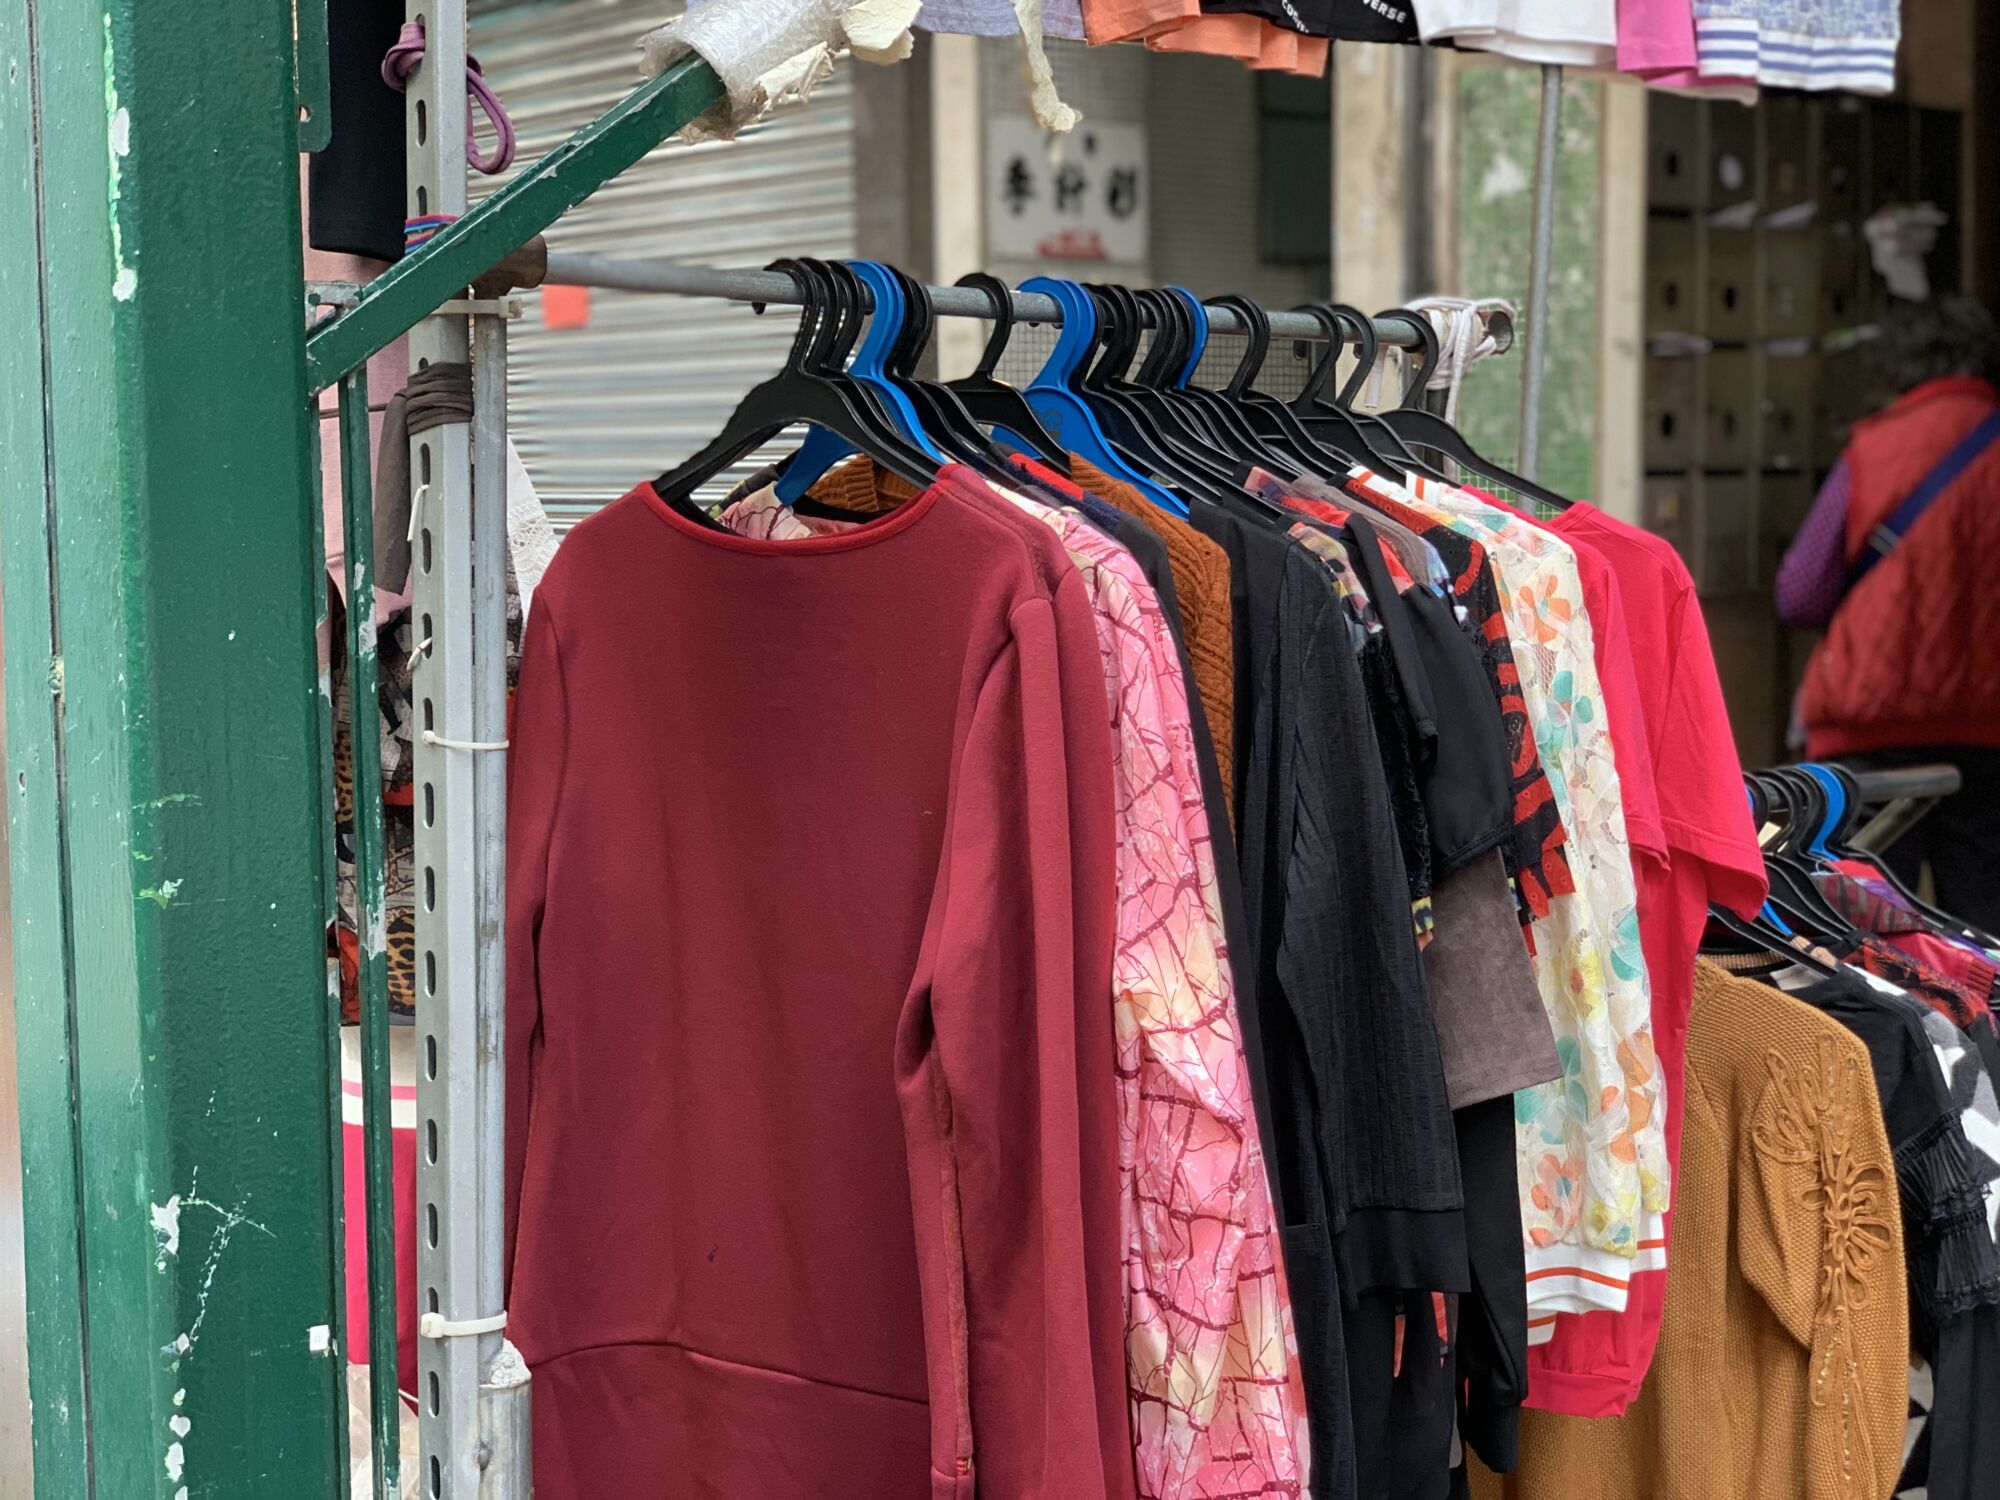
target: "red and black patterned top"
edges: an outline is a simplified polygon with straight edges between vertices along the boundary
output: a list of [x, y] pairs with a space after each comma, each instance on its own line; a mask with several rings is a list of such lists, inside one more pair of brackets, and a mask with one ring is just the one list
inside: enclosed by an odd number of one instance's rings
[[1427, 516], [1371, 490], [1351, 489], [1356, 498], [1422, 537], [1438, 552], [1451, 572], [1454, 593], [1479, 646], [1499, 704], [1509, 750], [1514, 809], [1515, 838], [1504, 849], [1525, 924], [1547, 915], [1551, 898], [1573, 894], [1576, 888], [1565, 850], [1568, 837], [1537, 750], [1509, 640], [1500, 593], [1483, 546]]
[[1963, 1031], [1992, 1030], [1997, 1023], [1984, 998], [1872, 934], [1864, 934], [1853, 950], [1842, 955], [1845, 961], [1895, 985], [1929, 1005]]

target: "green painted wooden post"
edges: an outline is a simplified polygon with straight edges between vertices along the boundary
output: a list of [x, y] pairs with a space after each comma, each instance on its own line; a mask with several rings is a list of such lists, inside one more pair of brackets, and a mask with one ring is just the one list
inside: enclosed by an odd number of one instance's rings
[[[0, 0], [0, 153], [18, 168], [0, 180], [0, 542], [4, 542], [10, 796], [31, 1268], [32, 1353], [39, 1497], [331, 1496], [337, 1493], [343, 1358], [334, 1343], [333, 1166], [324, 921], [324, 793], [313, 628], [321, 582], [303, 357], [292, 5], [286, 0]], [[32, 156], [21, 151], [29, 107], [38, 124]]]
[[[16, 1010], [31, 1400], [34, 1412], [32, 1460], [41, 1500], [71, 1500], [85, 1496], [86, 1415], [70, 1017], [62, 990], [68, 955], [66, 900], [57, 872], [62, 856], [56, 793], [58, 761], [55, 701], [49, 682], [55, 655], [49, 570], [48, 457], [44, 423], [44, 330], [36, 173], [16, 167], [0, 174], [0, 585], [6, 653], [9, 853], [12, 866], [11, 918], [17, 975], [49, 978], [45, 1004], [22, 982]], [[20, 0], [0, 0], [0, 161], [34, 166], [34, 92], [28, 12]]]

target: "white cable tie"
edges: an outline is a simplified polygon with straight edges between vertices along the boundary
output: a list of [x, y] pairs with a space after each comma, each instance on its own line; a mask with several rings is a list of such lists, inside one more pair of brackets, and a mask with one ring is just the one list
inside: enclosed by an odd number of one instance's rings
[[420, 483], [412, 499], [409, 525], [406, 541], [414, 546], [424, 502], [428, 495], [430, 487], [428, 483]]
[[506, 1327], [508, 1314], [504, 1311], [488, 1317], [465, 1320], [446, 1320], [441, 1313], [427, 1312], [421, 1314], [418, 1323], [418, 1332], [421, 1337], [439, 1340], [453, 1338], [477, 1336], [500, 1331]]
[[434, 731], [427, 729], [421, 733], [422, 742], [442, 748], [473, 752], [505, 751], [511, 742], [505, 740], [486, 742], [457, 740], [438, 735]]

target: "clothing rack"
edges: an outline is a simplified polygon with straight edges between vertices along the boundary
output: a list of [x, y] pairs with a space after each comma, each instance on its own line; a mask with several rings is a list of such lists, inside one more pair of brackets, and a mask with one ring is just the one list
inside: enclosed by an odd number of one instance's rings
[[[409, 215], [443, 220], [428, 240], [367, 287], [311, 287], [309, 302], [339, 309], [306, 339], [308, 390], [338, 387], [345, 483], [351, 706], [369, 714], [375, 697], [373, 546], [369, 494], [367, 359], [408, 331], [412, 364], [472, 364], [473, 416], [411, 435], [413, 613], [423, 626], [411, 683], [423, 734], [415, 747], [417, 927], [417, 1246], [419, 1485], [424, 1500], [524, 1500], [530, 1492], [528, 1371], [505, 1339], [502, 1260], [504, 765], [505, 714], [506, 322], [520, 307], [511, 297], [468, 299], [465, 288], [724, 96], [720, 79], [700, 57], [680, 59], [475, 206], [466, 200], [467, 114], [459, 100], [465, 74], [467, 0], [409, 0], [410, 18], [425, 25], [429, 48], [407, 83]], [[360, 979], [369, 1201], [373, 1496], [400, 1499], [394, 1259], [390, 1240], [386, 983], [377, 951], [383, 908], [381, 805], [357, 797], [358, 918], [371, 950]], [[717, 297], [755, 304], [799, 304], [798, 288], [785, 274], [552, 252], [545, 281], [610, 289]], [[1546, 69], [1538, 153], [1522, 415], [1522, 473], [1533, 477], [1542, 395], [1540, 334], [1546, 315], [1561, 70]], [[937, 315], [991, 317], [993, 303], [977, 288], [930, 287]], [[1272, 337], [1324, 342], [1324, 325], [1304, 313], [1270, 312]], [[1013, 292], [1016, 320], [1047, 325], [1062, 321], [1053, 297]], [[1409, 350], [1420, 342], [1407, 323], [1374, 321], [1379, 344]], [[1512, 317], [1492, 311], [1485, 325], [1499, 351], [1518, 342]], [[1211, 309], [1211, 332], [1249, 332], [1234, 310]]]
[[[417, 949], [429, 1003], [420, 1013], [417, 1093], [419, 1306], [436, 1310], [419, 1320], [419, 1371], [422, 1493], [428, 1496], [525, 1496], [529, 1385], [525, 1370], [503, 1345], [501, 1019], [503, 1015], [504, 779], [496, 750], [504, 746], [505, 326], [520, 304], [504, 298], [448, 299], [411, 331], [412, 361], [472, 364], [473, 418], [412, 435], [411, 472], [421, 483], [414, 510], [413, 609], [429, 633], [413, 667], [413, 688], [423, 720], [440, 725], [416, 744], [415, 784], [425, 812], [417, 830], [416, 871], [427, 897], [419, 909]], [[786, 274], [556, 252], [549, 255], [546, 282], [771, 304], [801, 304], [799, 286]], [[348, 518], [348, 606], [351, 625], [374, 617], [365, 364], [338, 379]], [[375, 1472], [386, 1485], [396, 1475], [395, 1286], [373, 1275], [369, 1287]], [[387, 1045], [377, 960], [362, 973], [364, 1094], [371, 1122], [388, 1114]], [[368, 1135], [371, 1261], [392, 1266], [387, 1130]], [[359, 818], [363, 870], [357, 895], [365, 931], [379, 927], [382, 896], [380, 821]], [[990, 317], [993, 303], [976, 288], [931, 287], [934, 310], [944, 316]], [[308, 305], [351, 311], [369, 301], [366, 289], [324, 282], [308, 287]], [[1325, 341], [1325, 326], [1304, 313], [1270, 312], [1270, 333], [1286, 339]], [[1016, 291], [1010, 294], [1018, 321], [1057, 325], [1063, 315], [1054, 297]], [[374, 702], [375, 653], [355, 637], [352, 702]], [[1405, 321], [1373, 320], [1380, 344], [1411, 350], [1421, 342]], [[1514, 321], [1499, 309], [1483, 315], [1498, 352], [1513, 347]], [[1212, 308], [1211, 332], [1248, 333], [1239, 313]], [[413, 169], [413, 182], [445, 183], [452, 175]], [[440, 106], [433, 117], [457, 125], [458, 115]]]
[[[552, 251], [548, 256], [545, 283], [630, 291], [716, 297], [756, 304], [801, 305], [803, 300], [796, 283], [783, 272], [719, 268], [648, 260], [632, 260], [585, 253]], [[933, 311], [942, 316], [990, 318], [994, 305], [985, 292], [969, 287], [929, 286]], [[1267, 311], [1272, 337], [1323, 342], [1327, 333], [1319, 320], [1303, 312]], [[1063, 314], [1054, 296], [1015, 290], [1011, 295], [1015, 318], [1022, 323], [1061, 324]], [[1421, 340], [1405, 321], [1371, 319], [1380, 345], [1414, 350]], [[1514, 343], [1514, 321], [1503, 309], [1484, 313], [1486, 332], [1495, 340], [1495, 353], [1507, 351]], [[1211, 333], [1238, 334], [1249, 332], [1240, 316], [1228, 307], [1209, 308], [1209, 329]], [[1142, 326], [1151, 326], [1151, 314], [1142, 312]]]

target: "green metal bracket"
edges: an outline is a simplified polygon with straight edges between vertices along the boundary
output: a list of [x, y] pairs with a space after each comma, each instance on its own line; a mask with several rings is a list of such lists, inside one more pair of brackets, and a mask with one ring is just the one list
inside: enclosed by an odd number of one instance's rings
[[465, 289], [494, 264], [539, 233], [605, 183], [624, 172], [674, 132], [723, 99], [723, 84], [707, 63], [691, 55], [649, 81], [369, 285], [353, 308], [315, 330], [307, 342], [307, 382], [313, 391], [325, 389]]

